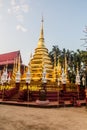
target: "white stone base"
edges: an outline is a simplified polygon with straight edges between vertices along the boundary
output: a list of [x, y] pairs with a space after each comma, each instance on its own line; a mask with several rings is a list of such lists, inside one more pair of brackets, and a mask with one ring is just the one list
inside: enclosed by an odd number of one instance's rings
[[36, 104], [41, 105], [48, 105], [49, 104], [49, 100], [44, 101], [38, 100], [36, 100]]

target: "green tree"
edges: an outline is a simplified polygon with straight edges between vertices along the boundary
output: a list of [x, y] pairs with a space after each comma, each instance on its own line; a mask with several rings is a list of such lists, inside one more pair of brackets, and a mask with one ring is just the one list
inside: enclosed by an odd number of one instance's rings
[[57, 65], [58, 57], [59, 56], [61, 52], [58, 46], [56, 45], [52, 47], [52, 51], [49, 52], [49, 55], [54, 66], [54, 59], [56, 62]]

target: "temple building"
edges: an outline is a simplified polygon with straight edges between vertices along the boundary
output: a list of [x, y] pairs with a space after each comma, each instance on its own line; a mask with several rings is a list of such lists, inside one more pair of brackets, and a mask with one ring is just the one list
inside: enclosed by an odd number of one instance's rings
[[34, 54], [30, 60], [30, 63], [29, 61], [31, 76], [33, 81], [41, 81], [42, 79], [43, 72], [43, 68], [45, 67], [46, 73], [46, 77], [48, 81], [52, 81], [53, 79], [53, 68], [50, 57], [49, 56], [48, 50], [45, 45], [44, 36], [43, 23], [43, 19], [42, 17], [42, 21], [40, 34], [37, 47], [35, 50]]
[[8, 71], [9, 72], [13, 72], [13, 70], [15, 62], [17, 62], [20, 55], [20, 59], [21, 59], [20, 61], [22, 66], [22, 61], [21, 55], [19, 50], [17, 51], [12, 52], [1, 54], [0, 55], [0, 71], [2, 71], [6, 66]]
[[[54, 66], [52, 63], [48, 50], [45, 45], [44, 34], [43, 22], [43, 18], [42, 17], [41, 25], [40, 34], [38, 42], [33, 55], [30, 58], [30, 60], [28, 66], [23, 65], [21, 56], [20, 51], [16, 51], [3, 54], [0, 55], [0, 101], [2, 98], [2, 101], [6, 100], [7, 101], [21, 101], [19, 102], [25, 101], [29, 102], [28, 104], [28, 106], [30, 102], [34, 102], [36, 104], [35, 105], [39, 103], [40, 107], [42, 106], [40, 105], [46, 105], [52, 101], [56, 101], [57, 105], [64, 106], [69, 102], [68, 106], [69, 105], [78, 105], [78, 101], [76, 104], [76, 101], [83, 100], [85, 99], [85, 92], [82, 88], [82, 90], [80, 90], [80, 77], [78, 69], [77, 70], [76, 80], [76, 84], [70, 83], [68, 77], [68, 64], [66, 54], [65, 56], [63, 65], [61, 65], [60, 59], [58, 55], [58, 62], [55, 54], [54, 59]], [[45, 103], [47, 104], [42, 104]], [[9, 73], [10, 71], [10, 75]]]
[[[31, 81], [34, 82], [34, 81], [37, 82], [42, 83], [43, 77], [43, 73], [45, 73], [45, 77], [47, 82], [53, 83], [57, 82], [58, 78], [59, 79], [61, 80], [62, 70], [61, 65], [59, 61], [59, 57], [58, 59], [58, 63], [54, 62], [54, 67], [53, 65], [50, 57], [49, 56], [48, 50], [45, 45], [44, 34], [43, 21], [43, 17], [42, 17], [40, 33], [39, 39], [37, 44], [37, 48], [36, 46], [35, 51], [33, 55], [30, 59], [28, 66], [28, 67], [26, 66], [22, 64], [22, 60], [21, 56], [20, 51], [16, 51], [3, 54], [0, 54], [0, 69], [2, 72], [5, 67], [6, 67], [8, 72], [12, 72], [11, 75], [12, 80], [16, 81], [15, 80], [15, 77], [18, 70], [18, 67], [20, 67], [21, 79], [21, 80], [26, 81], [26, 74], [28, 69], [29, 67], [29, 69], [31, 76]], [[67, 77], [67, 65], [66, 56], [65, 58], [65, 73]]]

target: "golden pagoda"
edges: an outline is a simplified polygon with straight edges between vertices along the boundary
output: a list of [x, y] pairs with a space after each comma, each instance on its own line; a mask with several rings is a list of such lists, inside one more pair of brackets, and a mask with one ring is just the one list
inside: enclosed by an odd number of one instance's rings
[[68, 75], [68, 68], [67, 57], [65, 53], [65, 65], [64, 72], [66, 76], [66, 82], [68, 83], [69, 82]]
[[58, 58], [58, 62], [56, 62], [56, 54], [54, 57], [54, 74], [53, 72], [54, 78], [54, 82], [57, 82], [59, 78], [60, 80], [61, 78], [62, 70], [61, 65], [59, 59], [59, 55]]
[[77, 65], [76, 74], [76, 84], [80, 85], [80, 76], [78, 67], [78, 63]]
[[11, 79], [12, 77], [12, 81], [15, 81], [16, 74], [18, 69], [18, 59], [16, 59], [18, 58], [14, 59], [14, 63], [12, 76]]
[[56, 56], [56, 52], [54, 55], [54, 66], [53, 75], [53, 79], [55, 83], [57, 80], [57, 69]]
[[52, 81], [53, 66], [52, 65], [51, 60], [49, 56], [48, 50], [45, 46], [44, 38], [43, 23], [43, 18], [42, 16], [42, 21], [40, 35], [38, 42], [37, 48], [35, 50], [34, 54], [30, 60], [29, 66], [30, 65], [31, 80], [36, 81], [42, 81], [42, 76], [44, 65], [46, 69], [46, 77], [48, 81]]
[[57, 72], [58, 78], [62, 79], [61, 78], [62, 70], [61, 65], [59, 61], [59, 57], [58, 56], [58, 61], [57, 68]]

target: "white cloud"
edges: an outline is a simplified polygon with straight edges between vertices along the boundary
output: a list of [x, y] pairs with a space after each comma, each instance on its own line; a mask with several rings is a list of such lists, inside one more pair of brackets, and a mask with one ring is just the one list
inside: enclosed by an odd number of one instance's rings
[[18, 5], [14, 6], [10, 6], [12, 7], [8, 8], [8, 14], [11, 14], [16, 15], [21, 13], [20, 8], [20, 6]]
[[13, 13], [18, 13], [16, 14], [20, 13], [20, 5], [17, 5], [12, 7]]
[[18, 31], [27, 32], [28, 31], [27, 28], [26, 29], [23, 25], [19, 24], [16, 26], [16, 28]]
[[[16, 28], [18, 31], [27, 32], [28, 31], [24, 24], [26, 19], [25, 20], [26, 16], [25, 18], [25, 12], [26, 14], [29, 10], [29, 5], [28, 5], [26, 0], [10, 0], [10, 7], [8, 9], [8, 14], [9, 14], [14, 17], [15, 17], [16, 21], [18, 25], [17, 24]], [[20, 24], [18, 24], [18, 23], [19, 23]]]
[[25, 4], [21, 6], [23, 12], [27, 13], [29, 10], [29, 6], [26, 4]]
[[25, 3], [27, 2], [25, 0], [21, 0], [15, 1], [17, 0], [11, 0], [11, 4], [10, 2], [11, 6], [11, 7], [13, 11], [13, 13], [17, 12], [18, 14], [19, 10], [21, 12], [22, 11], [26, 13], [29, 11], [29, 5]]

